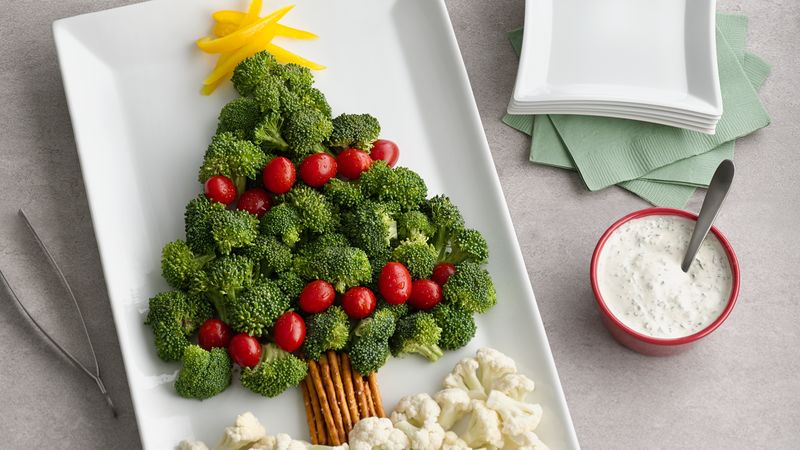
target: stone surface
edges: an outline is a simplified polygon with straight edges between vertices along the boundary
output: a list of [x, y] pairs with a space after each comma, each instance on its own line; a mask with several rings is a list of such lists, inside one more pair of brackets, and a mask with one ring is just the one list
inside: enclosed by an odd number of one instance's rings
[[[513, 85], [517, 62], [504, 32], [522, 25], [523, 0], [446, 0], [528, 268], [578, 434], [584, 448], [799, 448], [800, 440], [800, 328], [796, 323], [800, 312], [800, 246], [796, 235], [800, 217], [800, 159], [796, 150], [800, 133], [800, 61], [800, 3], [792, 0], [720, 0], [719, 10], [750, 16], [749, 48], [775, 66], [761, 96], [774, 121], [769, 128], [739, 141], [736, 154], [737, 180], [717, 223], [733, 243], [743, 268], [741, 300], [727, 323], [698, 347], [680, 356], [662, 359], [644, 357], [617, 346], [601, 326], [588, 283], [588, 262], [597, 238], [613, 220], [647, 204], [617, 188], [589, 194], [576, 175], [527, 163], [528, 138], [499, 123]], [[52, 20], [133, 2], [122, 0], [33, 1], [4, 2], [0, 19], [0, 197], [0, 266], [34, 313], [76, 352], [84, 348], [68, 302], [15, 211], [24, 206], [63, 266], [86, 314], [88, 328], [95, 341], [98, 360], [121, 415], [113, 420], [92, 382], [54, 353], [23, 317], [4, 291], [0, 296], [0, 381], [1, 448], [127, 449], [139, 447], [137, 431], [93, 233], [50, 29]], [[697, 211], [702, 197], [695, 197], [688, 208]]]

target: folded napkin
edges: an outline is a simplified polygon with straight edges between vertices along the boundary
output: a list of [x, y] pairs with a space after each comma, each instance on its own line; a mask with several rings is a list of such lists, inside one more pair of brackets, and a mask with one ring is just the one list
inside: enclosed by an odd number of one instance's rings
[[[769, 66], [757, 56], [744, 51], [747, 26], [746, 18], [742, 16], [718, 15], [717, 20], [720, 75], [725, 112], [716, 136], [710, 136], [699, 133], [630, 120], [581, 116], [531, 116], [508, 115], [502, 120], [509, 125], [533, 136], [530, 160], [537, 163], [570, 169], [578, 168], [590, 188], [597, 189], [616, 183], [657, 205], [683, 207], [692, 194], [695, 186], [706, 186], [719, 162], [733, 156], [733, 139], [767, 125], [769, 120], [754, 91], [762, 85], [769, 73]], [[512, 45], [519, 54], [522, 38], [522, 29], [509, 33]], [[598, 136], [605, 137], [603, 146], [598, 146], [594, 141]], [[607, 157], [607, 161], [595, 165], [595, 159]]]

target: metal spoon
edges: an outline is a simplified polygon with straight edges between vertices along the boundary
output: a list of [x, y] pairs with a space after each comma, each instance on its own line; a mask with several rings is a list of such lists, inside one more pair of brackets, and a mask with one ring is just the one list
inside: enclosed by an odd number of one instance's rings
[[684, 272], [688, 271], [703, 241], [707, 235], [716, 217], [733, 181], [734, 173], [734, 163], [730, 160], [723, 160], [719, 165], [714, 174], [710, 183], [697, 220], [684, 258], [681, 267]]

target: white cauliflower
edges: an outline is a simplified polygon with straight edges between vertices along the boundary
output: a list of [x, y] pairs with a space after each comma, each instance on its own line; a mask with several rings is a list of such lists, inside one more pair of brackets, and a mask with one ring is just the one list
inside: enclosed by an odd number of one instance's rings
[[501, 425], [500, 418], [497, 412], [487, 407], [484, 401], [474, 400], [471, 403], [471, 415], [467, 430], [461, 437], [464, 442], [472, 448], [490, 447], [502, 448], [504, 444], [504, 439], [501, 430]]
[[478, 373], [480, 366], [477, 360], [471, 358], [467, 358], [462, 360], [455, 366], [453, 370], [445, 379], [443, 385], [444, 388], [454, 388], [466, 391], [471, 399], [485, 400], [487, 397], [487, 392], [479, 378]]
[[493, 382], [506, 374], [512, 374], [517, 373], [517, 369], [516, 364], [513, 359], [495, 349], [489, 348], [482, 348], [477, 351], [475, 358], [480, 366], [479, 374], [481, 382], [485, 389], [487, 395], [493, 388]]
[[525, 375], [518, 373], [508, 373], [503, 375], [492, 383], [493, 390], [496, 390], [504, 393], [515, 400], [523, 401], [528, 394], [534, 391], [535, 385], [533, 381]]
[[547, 446], [543, 443], [533, 431], [529, 431], [520, 435], [514, 436], [509, 440], [507, 440], [504, 450], [549, 450]]
[[405, 433], [409, 440], [411, 450], [440, 450], [445, 436], [445, 431], [435, 420], [418, 425], [405, 420], [400, 421], [394, 424], [395, 428]]
[[443, 441], [442, 450], [472, 450], [455, 432], [451, 431], [447, 431]]
[[410, 443], [405, 433], [395, 428], [390, 420], [386, 418], [369, 417], [358, 421], [349, 434], [350, 450], [404, 450], [410, 447]]
[[400, 400], [391, 415], [391, 421], [395, 424], [405, 420], [417, 426], [422, 426], [429, 423], [434, 422], [439, 418], [441, 410], [438, 403], [426, 393], [422, 393], [404, 397]]
[[513, 436], [524, 434], [524, 433], [534, 431], [541, 419], [543, 412], [540, 405], [528, 403], [516, 400], [499, 391], [492, 391], [489, 396], [485, 406], [497, 412], [502, 420], [502, 430], [506, 435]]
[[179, 445], [179, 450], [209, 450], [207, 446], [204, 442], [200, 441], [195, 441], [183, 440]]
[[237, 416], [233, 425], [225, 428], [223, 437], [219, 444], [215, 448], [215, 450], [239, 450], [248, 449], [255, 443], [266, 436], [266, 431], [255, 416], [250, 412], [246, 412]]
[[455, 388], [448, 388], [440, 391], [435, 394], [434, 399], [438, 404], [441, 409], [438, 420], [443, 429], [450, 430], [456, 422], [462, 418], [466, 412], [470, 411], [470, 398], [467, 392], [461, 389]]

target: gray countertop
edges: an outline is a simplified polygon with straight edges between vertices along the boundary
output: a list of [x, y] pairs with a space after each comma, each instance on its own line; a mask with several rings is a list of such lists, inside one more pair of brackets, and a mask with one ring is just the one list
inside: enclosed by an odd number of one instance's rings
[[[797, 229], [800, 224], [800, 154], [797, 150], [800, 113], [800, 2], [793, 0], [719, 0], [720, 11], [742, 13], [750, 17], [749, 48], [775, 66], [760, 95], [773, 120], [771, 126], [736, 143], [737, 180], [718, 222], [737, 250], [743, 270], [740, 301], [726, 324], [692, 351], [671, 358], [648, 358], [617, 346], [601, 325], [588, 282], [589, 257], [600, 234], [612, 221], [647, 204], [616, 187], [592, 194], [584, 189], [578, 175], [527, 163], [528, 138], [500, 123], [513, 84], [517, 62], [504, 33], [523, 24], [523, 0], [446, 0], [525, 259], [576, 428], [583, 448], [800, 448], [800, 280]], [[139, 448], [139, 441], [120, 352], [103, 279], [50, 30], [52, 20], [130, 3], [125, 0], [84, 0], [3, 2], [0, 22], [0, 265], [31, 309], [72, 348], [83, 348], [67, 301], [15, 211], [24, 206], [63, 266], [83, 307], [105, 379], [122, 415], [112, 419], [93, 383], [73, 369], [42, 340], [5, 293], [0, 294], [0, 448]], [[695, 196], [688, 208], [697, 211], [702, 196]]]

